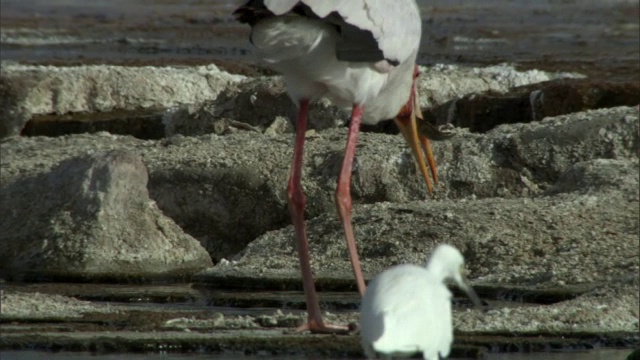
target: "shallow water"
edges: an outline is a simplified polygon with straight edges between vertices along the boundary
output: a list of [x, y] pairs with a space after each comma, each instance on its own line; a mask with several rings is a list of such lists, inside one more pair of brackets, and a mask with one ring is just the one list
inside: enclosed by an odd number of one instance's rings
[[486, 359], [489, 360], [623, 360], [633, 351], [626, 349], [622, 350], [618, 349], [601, 349], [599, 350], [574, 352], [552, 353], [535, 353], [527, 354], [521, 353], [497, 354], [493, 354]]
[[[2, 59], [29, 62], [73, 61], [77, 63], [98, 62], [121, 62], [188, 63], [235, 59], [252, 60], [248, 37], [249, 27], [235, 22], [231, 14], [238, 0], [210, 1], [149, 0], [98, 0], [89, 2], [82, 0], [49, 1], [45, 0], [2, 0], [0, 48]], [[559, 66], [561, 62], [564, 68], [583, 66], [608, 69], [607, 75], [620, 72], [637, 73], [639, 36], [638, 2], [629, 0], [599, 1], [594, 0], [566, 1], [543, 0], [532, 2], [524, 0], [494, 0], [479, 2], [439, 0], [419, 0], [423, 19], [423, 33], [419, 62], [423, 64], [443, 63], [474, 64], [494, 64], [500, 62], [528, 63], [532, 66]]]
[[[268, 357], [264, 355], [252, 356], [247, 356], [236, 354], [171, 354], [167, 353], [163, 354], [118, 354], [96, 355], [89, 353], [80, 353], [62, 352], [56, 353], [32, 351], [22, 351], [20, 352], [0, 352], [0, 359], [5, 360], [59, 360], [63, 359], [80, 360], [115, 360], [124, 358], [134, 360], [158, 360], [162, 359], [181, 360], [214, 359], [245, 360], [267, 359]], [[523, 353], [493, 354], [489, 355], [485, 360], [619, 360], [623, 360], [633, 350], [603, 349], [584, 352], [542, 353], [535, 353], [527, 354]], [[279, 356], [278, 359], [289, 360], [308, 360], [314, 358], [302, 356], [287, 356], [283, 357]]]

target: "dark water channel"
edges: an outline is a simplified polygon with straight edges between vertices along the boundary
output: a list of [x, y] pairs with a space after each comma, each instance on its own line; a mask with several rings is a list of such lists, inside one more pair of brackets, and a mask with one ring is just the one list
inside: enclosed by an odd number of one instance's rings
[[[252, 360], [265, 359], [265, 356], [248, 356], [229, 354], [214, 355], [206, 354], [128, 354], [125, 356], [121, 354], [97, 355], [86, 353], [55, 353], [29, 351], [25, 352], [0, 352], [2, 359], [11, 360], [60, 360], [64, 359], [77, 360], [117, 360], [121, 359], [140, 360], [155, 360], [159, 359], [182, 360], [217, 359], [242, 360]], [[619, 360], [624, 360], [626, 356], [630, 353], [630, 350], [608, 349], [603, 349], [586, 352], [582, 351], [555, 353], [533, 354], [492, 354], [485, 357], [485, 360]], [[309, 360], [314, 358], [299, 356], [285, 356], [277, 358], [285, 360]]]
[[[45, 318], [30, 317], [26, 320], [0, 318], [0, 323], [4, 332], [32, 334], [35, 330], [38, 338], [3, 341], [0, 350], [1, 359], [197, 359], [205, 358], [226, 359], [259, 359], [272, 358], [293, 359], [358, 358], [359, 342], [357, 335], [337, 337], [312, 338], [308, 336], [298, 336], [262, 328], [238, 329], [230, 322], [222, 327], [192, 325], [185, 338], [175, 329], [167, 329], [166, 324], [173, 319], [193, 318], [203, 320], [269, 316], [278, 311], [299, 316], [305, 307], [301, 291], [260, 291], [214, 290], [186, 284], [164, 285], [68, 284], [57, 283], [43, 284], [20, 284], [6, 283], [2, 291], [69, 296], [117, 311], [106, 314], [90, 313], [80, 318], [67, 317]], [[499, 336], [478, 336], [465, 334], [462, 341], [470, 346], [456, 341], [452, 355], [456, 358], [509, 360], [516, 359], [622, 359], [630, 352], [629, 345], [638, 341], [628, 334], [616, 337], [553, 335], [544, 341], [544, 334], [521, 339], [514, 337], [509, 340]], [[572, 292], [526, 292], [516, 289], [478, 287], [478, 291], [488, 306], [495, 308], [539, 306], [576, 297], [587, 289], [576, 289]], [[359, 299], [356, 292], [321, 292], [321, 302], [324, 309], [336, 314], [357, 310]], [[465, 298], [454, 297], [454, 308], [461, 312], [472, 306]], [[526, 351], [526, 353], [499, 353], [505, 349]], [[328, 341], [325, 350], [317, 351], [324, 346], [316, 341]], [[540, 348], [555, 351], [539, 353]], [[254, 337], [255, 333], [261, 333], [262, 339]], [[294, 350], [287, 351], [288, 342]], [[611, 346], [624, 346], [617, 350]]]

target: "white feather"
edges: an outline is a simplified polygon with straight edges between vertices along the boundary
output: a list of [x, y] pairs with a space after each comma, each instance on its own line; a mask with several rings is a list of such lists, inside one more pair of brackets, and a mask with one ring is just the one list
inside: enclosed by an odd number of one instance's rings
[[265, 0], [264, 3], [267, 8], [276, 15], [280, 15], [284, 14], [288, 12], [296, 5], [301, 1], [297, 0]]
[[458, 283], [465, 286], [460, 275], [460, 271], [465, 261], [458, 250], [448, 245], [439, 245], [432, 255], [426, 267], [406, 264], [395, 266], [380, 273], [368, 286], [362, 301], [360, 323], [362, 344], [367, 356], [373, 359], [377, 353], [387, 356], [405, 356], [422, 352], [424, 359], [433, 360], [448, 356], [453, 339], [451, 304], [452, 295], [444, 283], [445, 279], [452, 278]]
[[304, 3], [317, 15], [322, 18], [333, 12], [340, 14], [346, 22], [364, 30], [370, 31], [378, 42], [380, 48], [387, 59], [403, 62], [408, 60], [418, 49], [421, 33], [421, 20], [419, 10], [415, 0], [305, 0], [298, 1], [293, 0], [265, 0], [265, 6], [276, 15], [282, 15], [289, 11], [300, 2]]
[[362, 304], [361, 312], [370, 316], [363, 316], [361, 322], [361, 336], [364, 344], [369, 344], [378, 353], [393, 356], [405, 356], [417, 353], [423, 353], [424, 358], [438, 360], [438, 353], [443, 357], [448, 356], [453, 338], [451, 319], [451, 293], [442, 282], [442, 279], [437, 279], [424, 267], [413, 265], [399, 265], [384, 272], [368, 285]]
[[278, 0], [265, 0], [265, 6], [278, 16], [260, 21], [253, 28], [252, 41], [259, 57], [284, 76], [290, 96], [297, 103], [304, 98], [313, 100], [323, 96], [329, 97], [336, 105], [349, 108], [354, 104], [363, 104], [365, 111], [362, 122], [370, 124], [395, 117], [409, 98], [413, 79], [413, 70], [418, 49], [420, 36], [420, 17], [414, 0], [377, 1], [369, 0], [303, 0], [320, 18], [336, 10], [348, 22], [363, 29], [370, 30], [378, 39], [381, 49], [388, 58], [401, 62], [396, 66], [384, 65], [379, 63], [339, 61], [336, 56], [336, 46], [339, 36], [334, 26], [321, 20], [311, 19], [287, 13], [300, 1]]

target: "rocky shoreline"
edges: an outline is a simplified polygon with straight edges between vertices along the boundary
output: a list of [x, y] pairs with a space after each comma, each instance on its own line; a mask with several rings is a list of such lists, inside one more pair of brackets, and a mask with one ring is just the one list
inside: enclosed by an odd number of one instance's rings
[[[333, 199], [346, 133], [344, 112], [323, 99], [312, 106], [305, 161], [304, 187], [308, 200], [306, 216], [317, 288], [327, 319], [356, 329], [346, 337], [291, 333], [306, 316], [285, 190], [292, 153], [294, 109], [280, 77], [251, 61], [247, 27], [230, 18], [233, 2], [2, 0], [0, 32], [0, 357], [24, 359], [108, 356], [163, 356], [247, 359], [258, 358], [362, 358], [357, 329], [359, 301]], [[392, 122], [362, 128], [353, 175], [353, 223], [366, 278], [391, 265], [408, 262], [422, 264], [436, 244], [447, 242], [459, 248], [467, 259], [470, 281], [488, 307], [477, 311], [454, 289], [454, 358], [521, 359], [494, 353], [565, 351], [571, 359], [624, 357], [633, 349], [639, 349], [640, 267], [640, 141], [637, 1], [493, 1], [418, 0], [423, 18], [419, 87], [421, 110], [433, 125], [453, 127], [454, 138], [433, 143], [441, 180], [432, 195], [427, 192], [409, 150]]]
[[[215, 67], [135, 68], [111, 66], [46, 67], [3, 64], [1, 76], [4, 138], [1, 145], [0, 270], [4, 279], [1, 322], [6, 331], [0, 341], [0, 349], [159, 351], [165, 345], [180, 351], [247, 351], [252, 354], [297, 352], [330, 356], [360, 356], [355, 334], [322, 348], [317, 337], [287, 334], [287, 329], [301, 321], [303, 314], [221, 315], [204, 307], [186, 312], [173, 309], [131, 309], [116, 299], [113, 306], [96, 303], [85, 294], [64, 291], [65, 286], [43, 293], [35, 285], [19, 285], [17, 281], [136, 283], [189, 281], [194, 284], [191, 300], [250, 308], [264, 304], [298, 308], [299, 277], [284, 191], [291, 156], [292, 128], [286, 119], [292, 108], [279, 78], [233, 75]], [[353, 178], [354, 226], [365, 273], [368, 278], [390, 265], [405, 262], [422, 263], [436, 243], [448, 242], [460, 248], [467, 259], [471, 281], [492, 308], [482, 313], [459, 303], [455, 315], [457, 355], [474, 357], [489, 348], [507, 350], [518, 344], [536, 352], [565, 337], [567, 347], [586, 346], [595, 336], [608, 346], [638, 347], [639, 270], [639, 127], [637, 103], [611, 103], [609, 107], [581, 96], [562, 113], [540, 119], [546, 108], [565, 93], [546, 89], [582, 89], [584, 80], [579, 74], [520, 71], [505, 65], [486, 68], [437, 66], [422, 69], [421, 101], [436, 124], [452, 123], [451, 108], [474, 120], [470, 107], [479, 113], [512, 114], [528, 120], [513, 124], [506, 115], [504, 123], [482, 131], [459, 128], [454, 139], [433, 144], [440, 171], [440, 183], [433, 195], [427, 194], [403, 139], [386, 125], [362, 133]], [[346, 130], [340, 110], [325, 101], [314, 106], [305, 164], [308, 224], [314, 272], [338, 323], [357, 323], [357, 298], [332, 198]], [[116, 120], [149, 113], [158, 138], [139, 131], [139, 120], [116, 124]], [[120, 134], [72, 129], [77, 116]], [[638, 88], [602, 86], [591, 87], [628, 95], [613, 97], [623, 102], [638, 92]], [[208, 293], [233, 290], [254, 291], [253, 301], [235, 293], [222, 298]], [[37, 123], [47, 123], [38, 136], [19, 135]], [[283, 302], [267, 302], [269, 292], [282, 292]], [[69, 131], [65, 136], [47, 136], [48, 128]], [[475, 94], [481, 94], [485, 102], [470, 106]], [[134, 318], [150, 317], [145, 327]], [[352, 295], [333, 297], [332, 291]], [[126, 324], [116, 331], [111, 324]], [[541, 335], [546, 341], [531, 342]]]

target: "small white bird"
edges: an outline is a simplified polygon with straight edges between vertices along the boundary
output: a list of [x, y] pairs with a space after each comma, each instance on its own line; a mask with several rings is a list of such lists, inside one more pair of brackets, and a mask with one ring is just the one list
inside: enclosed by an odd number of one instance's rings
[[387, 357], [396, 356], [407, 356], [421, 352], [426, 360], [435, 360], [448, 357], [453, 339], [451, 302], [452, 294], [444, 283], [445, 279], [453, 279], [461, 289], [465, 291], [477, 307], [481, 306], [481, 302], [473, 289], [464, 282], [464, 260], [462, 254], [455, 248], [449, 245], [443, 244], [436, 248], [425, 267], [407, 264], [398, 265], [384, 271], [370, 282], [362, 302], [360, 320], [362, 346], [368, 358], [376, 358], [377, 353]]
[[410, 146], [429, 191], [433, 189], [424, 158], [425, 154], [433, 179], [437, 183], [437, 170], [428, 136], [435, 138], [438, 132], [426, 123], [416, 124], [422, 120], [415, 81], [418, 74], [415, 62], [421, 37], [421, 17], [415, 0], [246, 0], [234, 13], [239, 21], [252, 26], [250, 38], [256, 53], [266, 64], [283, 74], [290, 96], [299, 108], [297, 119], [293, 161], [287, 191], [289, 206], [295, 230], [309, 321], [299, 329], [317, 332], [342, 331], [346, 328], [323, 323], [314, 285], [304, 221], [304, 213], [306, 200], [301, 184], [305, 136], [310, 102], [324, 96], [330, 98], [334, 104], [350, 109], [352, 114], [343, 162], [335, 195], [336, 203], [343, 226], [358, 290], [362, 296], [366, 290], [357, 251], [351, 221], [352, 202], [350, 192], [351, 177], [358, 135], [361, 123], [370, 124], [393, 118]]

